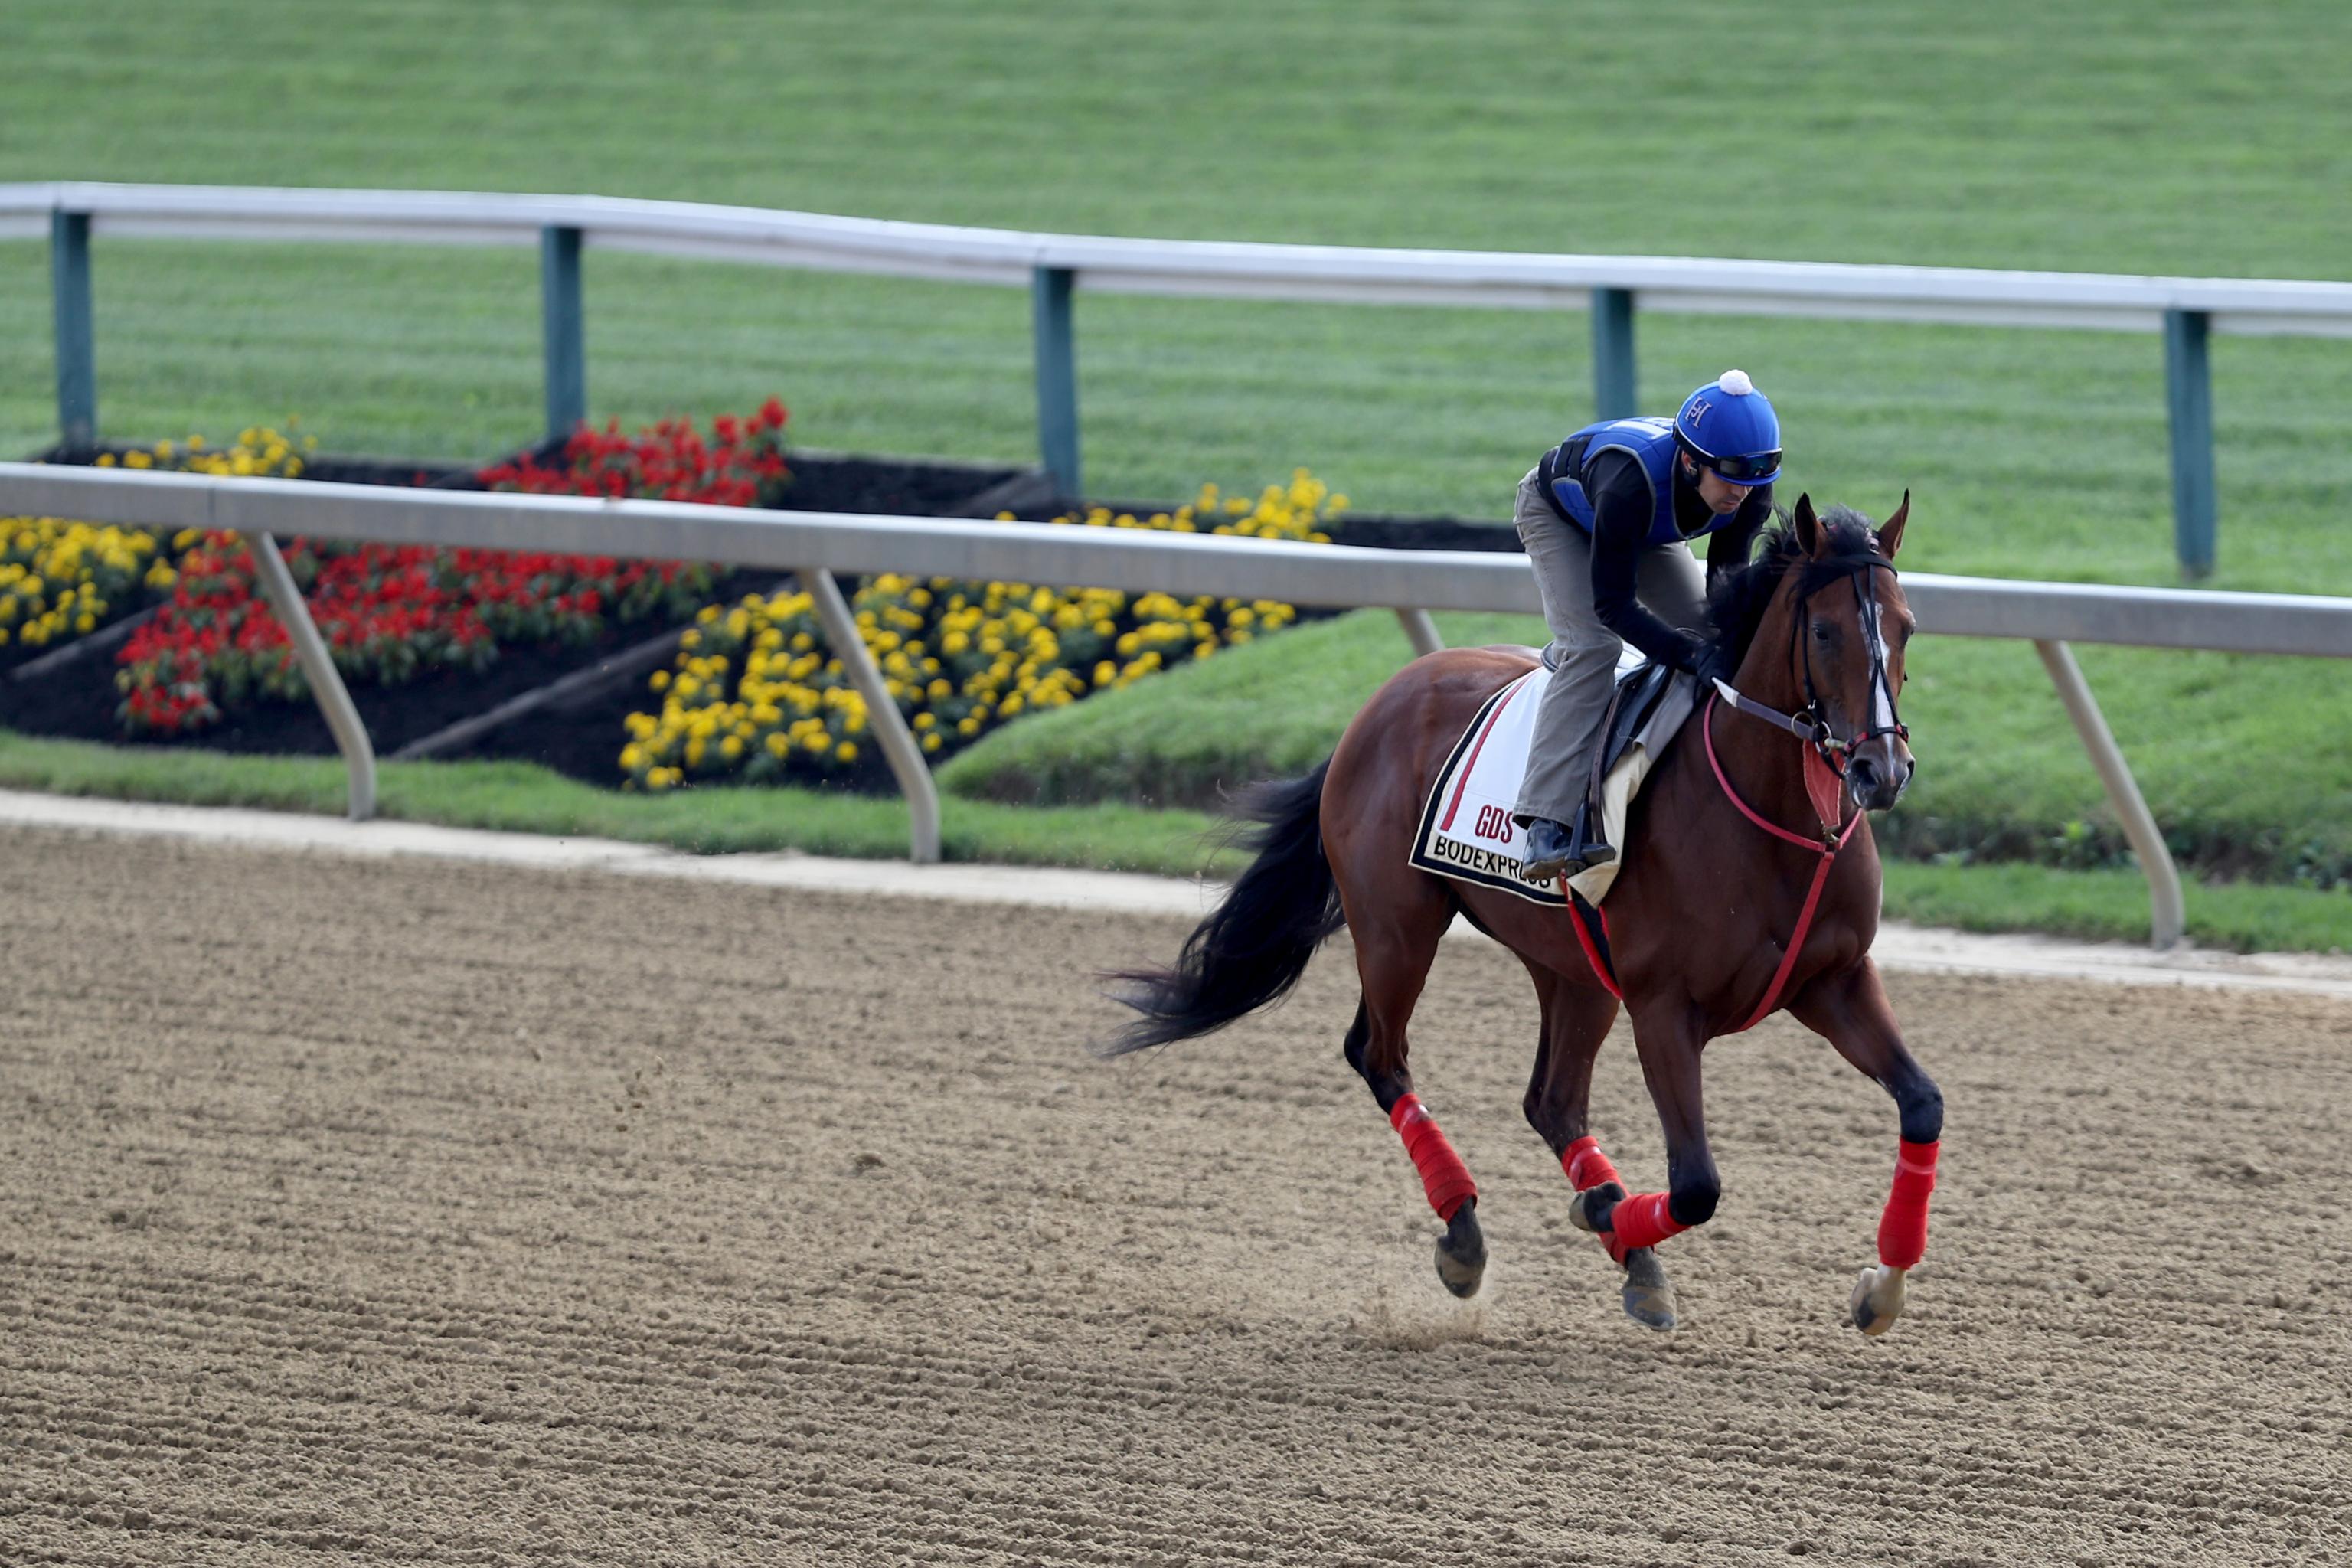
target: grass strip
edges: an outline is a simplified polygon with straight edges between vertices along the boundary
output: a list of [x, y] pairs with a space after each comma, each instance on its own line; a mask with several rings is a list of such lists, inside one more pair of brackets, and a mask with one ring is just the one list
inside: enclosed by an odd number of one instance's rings
[[[385, 818], [460, 827], [598, 837], [661, 845], [696, 854], [790, 850], [848, 858], [892, 858], [908, 852], [908, 815], [898, 799], [793, 788], [700, 789], [655, 796], [599, 790], [534, 764], [510, 762], [381, 763], [378, 814]], [[0, 730], [0, 786], [70, 795], [337, 815], [344, 810], [346, 773], [339, 758], [237, 756], [193, 749], [128, 747], [27, 737]], [[942, 855], [953, 861], [1090, 868], [1181, 876], [1234, 871], [1239, 857], [1213, 847], [1218, 823], [1205, 814], [1106, 804], [1046, 811], [950, 799], [942, 802]]]
[[[2016, 863], [1964, 866], [1889, 860], [1885, 863], [1885, 914], [1918, 924], [1986, 932], [2027, 931], [2085, 940], [2146, 942], [2149, 933], [2149, 900], [2146, 881], [2137, 870], [2077, 870]], [[2352, 952], [2352, 889], [2328, 890], [2242, 882], [2209, 883], [2184, 879], [2187, 932], [2200, 945], [2242, 952]]]
[[[2327, 887], [2352, 880], [2352, 733], [2343, 723], [2339, 661], [2084, 647], [2079, 660], [2177, 859], [2208, 876]], [[1391, 613], [1367, 610], [1298, 627], [1001, 729], [941, 768], [942, 786], [966, 798], [1054, 805], [1112, 798], [1201, 807], [1232, 781], [1302, 772], [1328, 754], [1357, 710], [1412, 655]], [[2019, 642], [1927, 637], [1916, 644], [1902, 706], [1920, 769], [1903, 806], [1881, 820], [1881, 844], [1909, 859], [2031, 860], [2075, 869], [2126, 867], [2126, 847], [2089, 761], [2031, 646]], [[1435, 617], [1450, 646], [1539, 642], [1546, 634], [1535, 617], [1444, 615]]]
[[[656, 797], [599, 791], [530, 763], [387, 763], [379, 773], [383, 816], [451, 826], [600, 837], [657, 844], [693, 853], [794, 850], [850, 858], [897, 858], [906, 852], [907, 814], [898, 801], [797, 789], [704, 789]], [[256, 757], [27, 738], [0, 730], [0, 786], [72, 795], [339, 815], [343, 805], [344, 770], [337, 759]], [[1055, 808], [1017, 807], [950, 798], [943, 801], [943, 849], [949, 860], [1114, 869], [1181, 876], [1234, 874], [1243, 862], [1235, 852], [1213, 847], [1217, 821], [1202, 813], [1108, 805]], [[1969, 866], [1889, 862], [1885, 906], [1890, 917], [1976, 931], [2032, 931], [2093, 940], [2144, 941], [2149, 918], [2146, 887], [2135, 871], [2076, 871], [2027, 865]], [[2352, 893], [2294, 888], [2189, 884], [2188, 931], [2196, 942], [2240, 951], [2352, 952]]]

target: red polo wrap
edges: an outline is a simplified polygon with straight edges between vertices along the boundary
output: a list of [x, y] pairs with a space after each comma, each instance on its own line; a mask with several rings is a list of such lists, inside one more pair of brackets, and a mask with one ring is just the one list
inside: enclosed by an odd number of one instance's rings
[[1669, 1213], [1669, 1194], [1650, 1193], [1633, 1195], [1619, 1202], [1612, 1212], [1612, 1255], [1622, 1261], [1622, 1252], [1654, 1246], [1691, 1227], [1676, 1222]]
[[1409, 1092], [1395, 1103], [1390, 1116], [1423, 1180], [1429, 1203], [1441, 1219], [1449, 1222], [1465, 1202], [1476, 1197], [1476, 1185], [1462, 1161], [1417, 1096]]
[[1884, 1210], [1877, 1239], [1881, 1263], [1888, 1267], [1907, 1269], [1916, 1265], [1925, 1252], [1930, 1196], [1935, 1186], [1939, 1142], [1918, 1143], [1905, 1140], [1899, 1142], [1899, 1155], [1889, 1197]]
[[1561, 1155], [1562, 1165], [1575, 1191], [1580, 1192], [1608, 1183], [1622, 1183], [1622, 1179], [1612, 1163], [1600, 1148], [1596, 1138], [1587, 1135], [1573, 1142]]

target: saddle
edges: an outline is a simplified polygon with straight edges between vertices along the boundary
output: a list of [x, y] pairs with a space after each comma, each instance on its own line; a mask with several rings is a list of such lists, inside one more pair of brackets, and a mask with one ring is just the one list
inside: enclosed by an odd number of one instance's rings
[[[1541, 665], [1499, 690], [1480, 707], [1439, 772], [1414, 837], [1410, 864], [1450, 879], [1492, 887], [1539, 904], [1566, 906], [1571, 888], [1591, 905], [1599, 905], [1622, 868], [1623, 858], [1592, 867], [1567, 880], [1535, 883], [1524, 877], [1524, 832], [1512, 818], [1533, 732], [1535, 714], [1552, 670]], [[1591, 795], [1608, 841], [1622, 847], [1626, 815], [1643, 783], [1696, 706], [1696, 681], [1670, 667], [1654, 664], [1629, 651], [1622, 659], [1595, 763]]]

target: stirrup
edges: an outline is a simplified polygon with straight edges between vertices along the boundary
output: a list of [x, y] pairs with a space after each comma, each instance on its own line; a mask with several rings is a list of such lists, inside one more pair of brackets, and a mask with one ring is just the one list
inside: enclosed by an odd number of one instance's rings
[[1568, 858], [1574, 868], [1565, 874], [1573, 876], [1591, 867], [1613, 862], [1617, 857], [1616, 849], [1604, 840], [1591, 836], [1594, 814], [1589, 802], [1580, 807], [1570, 831], [1571, 845]]
[[[1575, 836], [1570, 829], [1552, 819], [1538, 817], [1530, 820], [1528, 828], [1528, 856], [1522, 867], [1522, 874], [1528, 880], [1540, 884], [1580, 871], [1584, 867], [1575, 858], [1573, 843]], [[1552, 842], [1540, 856], [1536, 852], [1537, 839], [1547, 831]]]

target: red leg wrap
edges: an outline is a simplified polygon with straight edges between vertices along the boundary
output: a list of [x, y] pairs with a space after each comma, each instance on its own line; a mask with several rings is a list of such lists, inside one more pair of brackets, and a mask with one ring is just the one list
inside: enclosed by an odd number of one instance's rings
[[1449, 1222], [1464, 1203], [1476, 1197], [1476, 1185], [1463, 1162], [1416, 1095], [1408, 1093], [1396, 1102], [1391, 1113], [1391, 1124], [1400, 1134], [1423, 1180], [1430, 1205], [1441, 1219]]
[[1926, 1243], [1930, 1196], [1935, 1185], [1939, 1142], [1916, 1143], [1901, 1140], [1898, 1162], [1877, 1237], [1880, 1262], [1888, 1267], [1906, 1269], [1916, 1265], [1923, 1256]]
[[1595, 1186], [1613, 1182], [1622, 1184], [1618, 1173], [1592, 1136], [1587, 1135], [1573, 1142], [1561, 1156], [1562, 1165], [1574, 1189], [1580, 1193]]
[[1612, 1256], [1620, 1256], [1621, 1252], [1653, 1246], [1690, 1227], [1675, 1221], [1669, 1211], [1669, 1194], [1653, 1193], [1633, 1195], [1615, 1205], [1611, 1220], [1614, 1243]]

